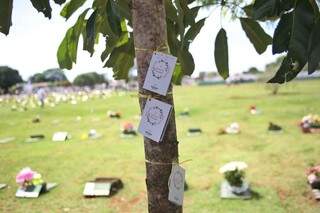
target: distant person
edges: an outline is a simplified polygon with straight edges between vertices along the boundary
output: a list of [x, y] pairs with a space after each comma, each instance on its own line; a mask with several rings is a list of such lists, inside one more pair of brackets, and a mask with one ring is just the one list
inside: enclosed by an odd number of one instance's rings
[[37, 92], [37, 96], [40, 103], [40, 106], [43, 107], [44, 107], [44, 103], [46, 96], [46, 94], [44, 88], [40, 88]]

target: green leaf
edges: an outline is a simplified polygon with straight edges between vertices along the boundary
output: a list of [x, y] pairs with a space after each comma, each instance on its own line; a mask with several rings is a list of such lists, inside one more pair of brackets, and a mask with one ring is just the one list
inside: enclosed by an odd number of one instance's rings
[[44, 16], [49, 18], [50, 20], [51, 18], [51, 13], [52, 11], [49, 0], [31, 0], [32, 4], [35, 9], [37, 9], [38, 12], [42, 12], [44, 15]]
[[92, 56], [94, 52], [94, 47], [96, 36], [96, 27], [95, 22], [97, 13], [96, 9], [91, 15], [87, 21], [86, 24], [86, 31], [84, 39], [84, 44], [83, 49], [88, 51], [91, 55]]
[[72, 0], [68, 2], [63, 8], [60, 14], [62, 16], [67, 19], [69, 19], [75, 11], [81, 7], [86, 1], [87, 0]]
[[119, 40], [113, 37], [108, 38], [110, 37], [106, 38], [106, 46], [104, 51], [102, 52], [101, 57], [100, 56], [102, 62], [106, 60], [106, 59], [116, 46], [116, 45], [118, 41]]
[[251, 5], [246, 5], [246, 6], [242, 8], [245, 13], [247, 16], [247, 17], [252, 18], [253, 16], [253, 4], [249, 4]]
[[194, 70], [195, 66], [194, 62], [193, 57], [190, 52], [186, 49], [180, 49], [178, 53], [178, 59], [181, 65], [182, 70], [185, 76], [186, 75], [187, 75], [191, 76]]
[[[287, 55], [279, 69], [276, 74], [269, 82], [274, 83], [284, 83], [294, 79], [303, 68], [308, 60], [308, 54], [310, 61], [313, 50], [315, 50], [315, 55], [317, 52], [317, 45], [314, 46], [315, 49], [313, 49], [312, 38], [309, 40], [312, 30], [314, 26], [314, 22], [315, 18], [314, 9], [310, 3], [310, 1], [304, 1], [298, 0], [293, 12], [293, 17], [291, 34], [290, 38], [288, 51]], [[309, 72], [312, 72], [312, 68], [316, 66], [318, 55], [312, 59], [311, 66], [309, 68]]]
[[113, 37], [118, 38], [118, 36], [114, 34], [108, 21], [107, 17], [106, 10], [97, 10], [98, 12], [98, 14], [96, 18], [97, 31], [103, 34], [104, 37]]
[[185, 23], [186, 25], [190, 25], [191, 26], [195, 24], [195, 21], [199, 11], [201, 7], [202, 6], [198, 6], [194, 7], [190, 9], [188, 9], [185, 17]]
[[184, 40], [184, 46], [188, 47], [186, 48], [188, 49], [190, 43], [192, 43], [192, 42], [199, 33], [203, 26], [205, 22], [206, 18], [199, 20], [198, 22], [191, 26], [185, 35]]
[[113, 77], [117, 80], [124, 79], [128, 79], [128, 74], [130, 70], [130, 68], [132, 68], [134, 64], [134, 56], [131, 55], [126, 53], [121, 53], [117, 58], [117, 60], [113, 67], [112, 66], [114, 74]]
[[168, 44], [170, 49], [170, 53], [175, 56], [176, 56], [178, 55], [178, 51], [181, 45], [179, 40], [177, 38], [178, 34], [175, 28], [175, 24], [170, 20], [167, 19], [167, 30]]
[[246, 34], [250, 41], [254, 46], [256, 51], [260, 54], [262, 54], [268, 48], [266, 47], [272, 43], [272, 38], [267, 34], [265, 32], [261, 26], [255, 21], [251, 19], [247, 18], [240, 18], [241, 25]]
[[122, 32], [122, 34], [119, 38], [115, 45], [117, 47], [119, 47], [123, 45], [129, 41], [129, 36], [128, 32]]
[[0, 3], [0, 32], [6, 35], [10, 34], [9, 33], [10, 28], [11, 24], [12, 9], [13, 5], [13, 0], [1, 0]]
[[274, 54], [281, 53], [285, 51], [288, 51], [290, 38], [291, 38], [292, 25], [293, 19], [293, 12], [289, 12], [291, 13], [284, 14], [282, 15], [280, 20], [274, 32], [272, 49], [272, 53]]
[[176, 63], [176, 64], [173, 74], [172, 78], [172, 82], [177, 85], [181, 85], [181, 82], [184, 75], [181, 67], [180, 63]]
[[66, 0], [54, 0], [55, 3], [60, 5], [66, 2]]
[[129, 5], [129, 1], [127, 0], [119, 0], [121, 1], [117, 1], [115, 5], [115, 8], [120, 17], [123, 18], [127, 19], [130, 23], [131, 21], [131, 11]]
[[106, 8], [107, 12], [107, 18], [112, 31], [118, 36], [120, 36], [122, 31], [121, 28], [121, 18], [117, 11], [116, 7], [117, 7], [115, 2], [113, 1], [115, 0], [108, 0]]
[[294, 7], [296, 0], [280, 0], [279, 6], [280, 4], [278, 11], [279, 9], [278, 14], [280, 14], [286, 12], [284, 11], [289, 11]]
[[184, 38], [185, 30], [184, 19], [185, 15], [186, 15], [184, 10], [185, 6], [185, 0], [174, 0], [175, 4], [177, 8], [178, 14], [178, 21], [177, 21], [179, 32], [181, 42]]
[[127, 79], [130, 68], [134, 65], [134, 51], [133, 38], [129, 38], [131, 39], [125, 44], [119, 47], [113, 49], [112, 53], [111, 54], [104, 67], [112, 67], [113, 69], [114, 75], [113, 75], [115, 79]]
[[309, 43], [308, 56], [309, 54], [308, 61], [308, 70], [309, 74], [311, 74], [319, 67], [320, 55], [320, 39], [319, 41], [320, 35], [320, 21], [319, 19], [313, 29], [310, 39]]
[[[254, 19], [259, 20], [264, 20], [273, 19], [289, 11], [294, 7], [296, 0], [256, 0], [254, 3], [253, 9], [253, 13], [252, 15]], [[311, 1], [313, 1], [314, 0], [309, 0]], [[304, 0], [307, 1], [309, 1], [308, 0]]]
[[299, 73], [303, 67], [299, 67], [298, 64], [296, 64], [290, 56], [286, 56], [288, 57], [285, 57], [279, 69], [274, 77], [267, 82], [270, 83], [278, 83], [280, 84], [288, 82], [294, 79]]
[[72, 68], [72, 60], [69, 54], [68, 42], [70, 37], [71, 37], [73, 32], [73, 28], [70, 28], [67, 32], [65, 36], [58, 49], [57, 56], [58, 61], [59, 65], [59, 66], [62, 70], [63, 68], [70, 69]]
[[69, 55], [71, 59], [74, 63], [76, 63], [78, 46], [79, 40], [80, 35], [83, 30], [85, 21], [85, 17], [87, 13], [89, 10], [89, 8], [88, 8], [79, 16], [77, 21], [73, 27], [71, 28], [73, 28], [71, 36], [68, 39], [68, 47]]
[[314, 25], [314, 18], [313, 9], [309, 1], [298, 1], [295, 10], [294, 9], [292, 32], [290, 41], [289, 46], [289, 53], [296, 62], [296, 59], [299, 63], [300, 64], [298, 65], [303, 67], [306, 63], [308, 59], [308, 50], [309, 40], [311, 33], [311, 31]]
[[253, 18], [258, 20], [275, 16], [277, 13], [277, 9], [279, 5], [279, 0], [256, 0], [253, 7]]
[[226, 32], [223, 28], [221, 28], [217, 35], [215, 42], [215, 52], [214, 50], [215, 61], [219, 74], [225, 79], [227, 79], [229, 76], [228, 49], [228, 44]]
[[177, 14], [177, 10], [174, 5], [173, 6], [172, 0], [165, 0], [165, 5], [166, 17], [173, 22], [177, 22], [178, 20]]
[[[313, 9], [315, 17], [315, 19], [319, 19], [320, 17], [320, 13], [318, 5], [315, 0], [309, 0], [310, 3]], [[320, 2], [319, 0], [318, 0], [319, 4]]]

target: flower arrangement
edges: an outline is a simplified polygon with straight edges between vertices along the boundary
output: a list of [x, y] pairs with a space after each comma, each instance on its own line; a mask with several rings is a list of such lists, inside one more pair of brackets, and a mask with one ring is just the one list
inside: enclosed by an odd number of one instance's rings
[[125, 124], [124, 122], [121, 128], [122, 133], [128, 135], [136, 135], [136, 130], [135, 132], [134, 126], [133, 124], [129, 122], [125, 122]]
[[309, 114], [309, 115], [303, 117], [301, 121], [300, 122], [300, 126], [303, 132], [305, 133], [320, 132], [320, 116], [318, 115]]
[[314, 195], [315, 199], [320, 201], [320, 165], [316, 165], [318, 166], [314, 166], [308, 169], [306, 172], [308, 182], [311, 187], [312, 191]]
[[44, 182], [40, 173], [38, 173], [32, 170], [28, 167], [26, 167], [21, 170], [16, 177], [16, 183], [18, 183], [24, 191], [25, 190], [32, 190], [36, 185], [40, 185], [44, 184]]
[[320, 165], [316, 166], [315, 166], [308, 169], [306, 173], [308, 181], [312, 188], [315, 188], [320, 190]]
[[255, 105], [251, 105], [253, 106], [250, 106], [250, 112], [253, 116], [254, 115], [258, 114], [258, 111]]
[[107, 113], [108, 117], [113, 118], [117, 118], [117, 119], [121, 118], [121, 113], [119, 112], [108, 111]]
[[227, 127], [223, 129], [220, 129], [218, 133], [219, 135], [228, 134], [239, 134], [240, 132], [240, 125], [236, 122], [231, 123], [228, 127]]
[[237, 187], [241, 187], [243, 184], [245, 175], [245, 171], [244, 170], [248, 167], [246, 163], [239, 161], [234, 161], [226, 164], [219, 169], [219, 172], [224, 175], [225, 178], [231, 186]]

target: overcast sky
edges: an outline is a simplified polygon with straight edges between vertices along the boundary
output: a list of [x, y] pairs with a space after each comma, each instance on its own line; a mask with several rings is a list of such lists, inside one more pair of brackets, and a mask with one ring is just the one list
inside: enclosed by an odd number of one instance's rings
[[[66, 31], [76, 20], [76, 16], [71, 18], [66, 22], [59, 14], [61, 8], [52, 3], [53, 10], [52, 19], [49, 20], [35, 10], [32, 6], [30, 1], [14, 1], [14, 5], [12, 17], [13, 26], [11, 28], [9, 36], [0, 35], [0, 65], [7, 65], [18, 70], [24, 79], [26, 79], [33, 74], [49, 68], [54, 68], [58, 67], [56, 56], [57, 49], [64, 36]], [[263, 69], [266, 64], [275, 60], [277, 57], [272, 55], [270, 46], [264, 54], [258, 55], [242, 30], [239, 21], [231, 22], [227, 20], [222, 20], [222, 26], [226, 29], [229, 43], [229, 55], [230, 69], [231, 73], [239, 73], [253, 66]], [[214, 43], [215, 37], [220, 27], [220, 14], [217, 9], [206, 22], [201, 32], [191, 45], [191, 52], [194, 56], [196, 67], [194, 75], [196, 75], [201, 71], [215, 71], [216, 67], [214, 61]], [[92, 71], [96, 71], [100, 73], [111, 73], [111, 70], [104, 69], [100, 60], [100, 54], [103, 49], [103, 44], [96, 47], [96, 52], [91, 59], [87, 52], [82, 51], [82, 42], [79, 43], [78, 61], [72, 70], [66, 72], [69, 79], [73, 79], [78, 74]], [[205, 16], [211, 12], [206, 10], [201, 12], [200, 16]]]

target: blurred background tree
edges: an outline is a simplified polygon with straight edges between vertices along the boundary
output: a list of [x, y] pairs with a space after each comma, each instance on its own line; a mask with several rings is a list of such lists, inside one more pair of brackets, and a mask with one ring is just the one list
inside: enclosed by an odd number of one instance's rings
[[75, 79], [74, 78], [73, 84], [77, 86], [86, 86], [93, 87], [98, 84], [108, 83], [107, 82], [104, 76], [104, 75], [99, 74], [95, 72], [90, 72], [92, 73], [87, 73], [78, 75]]
[[68, 80], [64, 73], [61, 69], [57, 68], [53, 68], [55, 69], [50, 69], [46, 70], [41, 73], [37, 73], [30, 77], [29, 79], [32, 83], [49, 82], [68, 82]]
[[9, 90], [9, 88], [19, 83], [23, 82], [22, 78], [19, 73], [18, 70], [13, 69], [7, 66], [1, 66], [0, 69], [0, 92], [7, 93]]

